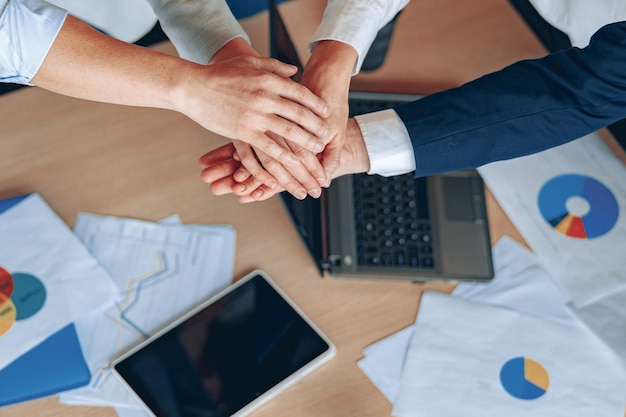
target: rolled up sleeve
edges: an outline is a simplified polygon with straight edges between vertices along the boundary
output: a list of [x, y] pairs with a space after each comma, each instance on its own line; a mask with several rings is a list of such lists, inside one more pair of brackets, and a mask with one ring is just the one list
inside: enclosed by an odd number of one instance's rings
[[31, 85], [31, 80], [37, 72], [50, 49], [63, 24], [67, 15], [67, 11], [40, 0], [0, 0], [0, 82], [7, 82], [20, 84]]
[[184, 1], [162, 0], [148, 0], [159, 20], [164, 31], [175, 47], [182, 58], [205, 65], [221, 47], [234, 38], [240, 37], [250, 43], [248, 36], [234, 16], [224, 0], [190, 0]]
[[309, 49], [313, 50], [319, 41], [326, 40], [334, 40], [349, 44], [357, 50], [358, 58], [352, 74], [358, 74], [369, 49], [374, 41], [379, 30], [394, 18], [396, 14], [406, 6], [409, 0], [354, 0], [350, 1], [336, 0], [329, 0], [323, 15], [322, 21], [310, 40]]

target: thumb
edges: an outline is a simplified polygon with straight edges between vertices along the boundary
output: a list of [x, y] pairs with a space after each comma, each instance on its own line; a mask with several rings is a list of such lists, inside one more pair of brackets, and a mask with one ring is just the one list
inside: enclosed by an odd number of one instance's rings
[[340, 166], [340, 154], [341, 148], [330, 148], [327, 146], [323, 156], [323, 167], [329, 180], [333, 178]]

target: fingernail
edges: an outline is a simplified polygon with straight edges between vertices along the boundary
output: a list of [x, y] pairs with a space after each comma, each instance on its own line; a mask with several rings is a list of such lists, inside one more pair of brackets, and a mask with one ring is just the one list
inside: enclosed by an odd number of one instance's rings
[[254, 199], [258, 199], [262, 197], [263, 195], [263, 190], [259, 189], [256, 189], [251, 195]]
[[272, 180], [268, 180], [266, 183], [266, 187], [267, 186], [272, 189], [274, 189], [275, 188], [277, 184], [276, 182]]
[[323, 187], [327, 187], [329, 183], [329, 182], [328, 178], [317, 178], [317, 182]]
[[307, 193], [306, 192], [304, 189], [299, 189], [301, 190], [297, 190], [295, 193], [296, 198], [300, 199], [298, 200], [304, 200], [302, 199], [306, 198]]
[[235, 191], [238, 192], [243, 192], [247, 189], [246, 188], [245, 184], [239, 184], [235, 186]]
[[321, 190], [319, 189], [314, 189], [309, 191], [309, 195], [314, 198], [318, 198], [321, 194]]
[[315, 153], [319, 153], [323, 151], [325, 146], [322, 142], [317, 142], [314, 148]]

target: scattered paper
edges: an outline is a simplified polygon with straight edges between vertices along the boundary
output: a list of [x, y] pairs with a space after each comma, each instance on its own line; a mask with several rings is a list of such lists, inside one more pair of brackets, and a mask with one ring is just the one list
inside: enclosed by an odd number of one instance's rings
[[0, 353], [0, 369], [7, 365], [71, 322], [100, 307], [111, 305], [117, 294], [111, 278], [68, 227], [37, 194], [33, 194], [0, 215], [0, 235], [5, 240], [0, 247]]
[[87, 361], [94, 376], [89, 386], [61, 394], [60, 401], [71, 404], [116, 406], [123, 408], [136, 406], [136, 402], [126, 389], [112, 374], [109, 367], [111, 361], [231, 283], [233, 274], [235, 243], [235, 232], [231, 226], [207, 226], [174, 224], [170, 221], [160, 224], [132, 219], [125, 219], [80, 213], [74, 231], [110, 273], [117, 287], [121, 300], [114, 306], [97, 312], [75, 323]]
[[429, 291], [423, 294], [415, 327], [407, 352], [398, 393], [394, 403], [393, 414], [399, 417], [427, 416], [436, 417], [464, 415], [486, 417], [542, 415], [569, 417], [596, 415], [623, 417], [626, 393], [626, 374], [614, 352], [583, 326], [561, 324], [526, 315], [510, 309], [479, 303]]
[[[558, 323], [575, 325], [581, 322], [571, 312], [568, 307], [568, 298], [562, 293], [546, 270], [539, 262], [536, 256], [521, 245], [505, 235], [493, 248], [493, 257], [495, 273], [493, 280], [488, 283], [463, 283], [458, 285], [452, 293], [452, 296], [492, 305], [506, 307], [533, 316]], [[358, 363], [364, 372], [393, 404], [396, 397], [409, 339], [415, 326], [411, 326], [364, 349], [365, 358]], [[450, 316], [451, 321], [457, 318]]]
[[489, 164], [479, 169], [481, 175], [508, 216], [523, 236], [543, 265], [576, 305], [584, 305], [621, 287], [626, 286], [626, 259], [623, 247], [626, 234], [626, 168], [606, 146], [595, 133], [561, 146], [529, 156]]
[[624, 366], [626, 369], [626, 287], [622, 287], [611, 293], [585, 305], [579, 306], [572, 305], [571, 308], [581, 320], [621, 357]]

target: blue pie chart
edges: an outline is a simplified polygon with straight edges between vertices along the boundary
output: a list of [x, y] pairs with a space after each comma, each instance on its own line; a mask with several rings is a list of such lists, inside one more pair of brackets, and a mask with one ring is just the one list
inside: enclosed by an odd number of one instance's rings
[[549, 375], [546, 369], [538, 362], [532, 359], [525, 357], [516, 357], [506, 362], [502, 367], [500, 373], [500, 380], [503, 387], [510, 395], [516, 398], [524, 400], [534, 400], [544, 395], [548, 390], [550, 383]]
[[[555, 177], [544, 184], [538, 195], [538, 204], [541, 215], [557, 232], [569, 237], [579, 239], [592, 239], [600, 237], [609, 232], [616, 225], [619, 215], [619, 205], [613, 193], [601, 182], [588, 176], [577, 174], [568, 174]], [[586, 210], [579, 212], [573, 212], [568, 205], [574, 198], [586, 205]]]

